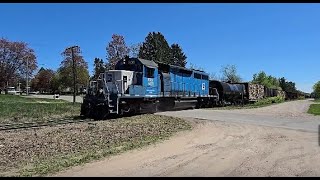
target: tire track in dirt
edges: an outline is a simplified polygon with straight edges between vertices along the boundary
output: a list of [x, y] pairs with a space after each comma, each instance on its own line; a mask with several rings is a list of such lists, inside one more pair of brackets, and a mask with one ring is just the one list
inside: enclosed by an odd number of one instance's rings
[[57, 174], [53, 176], [320, 176], [320, 162], [315, 160], [320, 158], [320, 152], [317, 133], [305, 132], [244, 124], [213, 121], [196, 120], [192, 131], [178, 133], [177, 135], [170, 139], [158, 144], [129, 152], [100, 161], [73, 168]]

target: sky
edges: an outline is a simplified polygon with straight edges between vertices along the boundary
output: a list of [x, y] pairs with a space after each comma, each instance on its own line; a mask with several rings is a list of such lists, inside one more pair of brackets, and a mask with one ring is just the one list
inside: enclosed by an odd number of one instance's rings
[[85, 60], [88, 62], [90, 75], [93, 70], [93, 61], [95, 57], [106, 59], [106, 47], [111, 38], [112, 34], [119, 34], [124, 36], [127, 45], [143, 42], [149, 32], [162, 32], [169, 44], [178, 43], [182, 48], [187, 57], [188, 67], [190, 63], [203, 68], [206, 72], [221, 75], [221, 67], [230, 64], [236, 65], [238, 73], [244, 81], [251, 81], [254, 73], [264, 71], [269, 75], [277, 77], [284, 77], [288, 80], [295, 82], [298, 89], [308, 93], [312, 91], [313, 84], [320, 80], [320, 4], [304, 3], [273, 3], [238, 3], [198, 3], [149, 3], [55, 3], [30, 3], [22, 4], [16, 3], [10, 4], [0, 3], [0, 37], [13, 41], [22, 41], [28, 43], [29, 47], [35, 50], [39, 67], [50, 68], [56, 70], [62, 60], [61, 52], [66, 48], [73, 45], [80, 46]]

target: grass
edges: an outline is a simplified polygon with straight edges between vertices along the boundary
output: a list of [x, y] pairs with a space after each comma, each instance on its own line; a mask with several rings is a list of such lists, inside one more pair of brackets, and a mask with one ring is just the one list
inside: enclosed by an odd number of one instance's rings
[[69, 116], [78, 116], [80, 113], [80, 103], [76, 103], [74, 106], [72, 103], [62, 100], [47, 99], [37, 98], [30, 98], [22, 97], [14, 95], [0, 95], [0, 123], [25, 122], [44, 121], [49, 118], [55, 117], [59, 118]]
[[314, 99], [313, 102], [320, 103], [320, 99]]
[[284, 102], [284, 98], [283, 97], [275, 96], [277, 97], [272, 97], [261, 99], [254, 103], [253, 105], [256, 106], [266, 105], [271, 104]]
[[150, 114], [120, 118], [106, 121], [102, 121], [87, 123], [70, 124], [61, 126], [47, 127], [34, 130], [33, 129], [6, 131], [0, 133], [0, 142], [3, 146], [0, 152], [0, 162], [3, 162], [0, 166], [0, 176], [42, 176], [54, 173], [73, 166], [79, 165], [126, 151], [131, 149], [138, 148], [166, 139], [170, 136], [179, 131], [191, 129], [190, 123], [178, 118]]
[[320, 104], [311, 104], [308, 110], [308, 113], [316, 115], [320, 115]]
[[280, 97], [269, 97], [271, 98], [266, 98], [259, 100], [256, 102], [252, 104], [247, 104], [243, 106], [233, 106], [219, 107], [215, 107], [210, 109], [215, 109], [220, 110], [220, 109], [224, 110], [239, 109], [245, 109], [256, 108], [265, 107], [271, 105], [280, 103], [284, 102], [284, 98]]

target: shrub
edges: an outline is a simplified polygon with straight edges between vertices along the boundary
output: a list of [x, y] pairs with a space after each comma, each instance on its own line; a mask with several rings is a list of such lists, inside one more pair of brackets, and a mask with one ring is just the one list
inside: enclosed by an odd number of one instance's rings
[[253, 104], [257, 106], [270, 104], [275, 103], [280, 103], [284, 101], [284, 98], [279, 96], [275, 96], [277, 97], [270, 97], [259, 100]]

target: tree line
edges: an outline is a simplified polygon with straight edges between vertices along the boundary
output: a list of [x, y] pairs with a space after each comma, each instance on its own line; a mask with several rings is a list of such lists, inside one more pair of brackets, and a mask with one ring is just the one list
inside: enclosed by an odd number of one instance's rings
[[[187, 63], [187, 57], [179, 44], [175, 43], [169, 45], [163, 34], [159, 32], [150, 32], [146, 37], [144, 42], [127, 46], [123, 35], [113, 34], [111, 40], [106, 47], [106, 62], [101, 58], [96, 57], [93, 61], [94, 68], [92, 77], [89, 76], [88, 63], [80, 53], [74, 54], [76, 77], [77, 91], [88, 84], [89, 80], [97, 78], [99, 74], [107, 70], [114, 69], [117, 62], [127, 56], [132, 57], [136, 57], [157, 62], [161, 62], [173, 65], [185, 67]], [[2, 38], [0, 40], [0, 89], [4, 89], [11, 86], [18, 87], [18, 83], [21, 89], [26, 89], [26, 71], [28, 71], [28, 77], [32, 77], [38, 67], [37, 59], [34, 50], [28, 46], [28, 44], [24, 42], [9, 41], [8, 39]], [[73, 62], [71, 57], [66, 55], [69, 49], [67, 48], [61, 53], [62, 57], [62, 60], [59, 67], [56, 71], [42, 67], [36, 73], [29, 84], [34, 91], [47, 92], [53, 93], [65, 91], [73, 91], [73, 76], [72, 72], [73, 68]]]
[[[178, 43], [169, 44], [162, 33], [158, 32], [149, 32], [143, 41], [129, 46], [126, 44], [125, 39], [122, 35], [114, 34], [111, 37], [111, 41], [106, 44], [106, 54], [105, 61], [101, 58], [97, 57], [93, 59], [93, 75], [89, 77], [88, 63], [80, 53], [75, 53], [74, 56], [76, 67], [76, 77], [77, 91], [81, 87], [85, 87], [91, 79], [95, 79], [103, 72], [107, 70], [114, 69], [117, 62], [127, 56], [140, 58], [182, 67], [186, 67], [187, 63], [187, 57], [182, 48]], [[10, 86], [16, 86], [19, 82], [23, 90], [26, 86], [26, 69], [30, 78], [38, 67], [37, 60], [34, 50], [29, 47], [27, 43], [10, 41], [4, 38], [0, 38], [0, 88], [4, 88]], [[32, 89], [36, 91], [55, 93], [69, 90], [73, 91], [72, 57], [66, 55], [69, 49], [67, 48], [61, 53], [62, 59], [59, 67], [56, 71], [41, 67], [32, 79], [30, 84]], [[253, 75], [252, 83], [258, 83], [270, 88], [274, 88], [292, 92], [297, 92], [294, 82], [288, 81], [283, 77], [277, 78], [267, 74], [263, 71]], [[227, 65], [221, 67], [221, 77], [218, 77], [216, 73], [210, 73], [210, 79], [213, 79], [228, 82], [242, 82], [243, 80], [238, 73], [235, 65]], [[194, 64], [190, 63], [188, 68], [194, 69], [205, 70]], [[320, 95], [320, 82], [314, 86], [315, 91], [319, 89], [319, 97]], [[28, 61], [28, 69], [27, 66], [27, 59]]]
[[255, 83], [257, 83], [265, 86], [266, 87], [281, 90], [288, 92], [292, 92], [295, 93], [299, 92], [302, 93], [301, 91], [297, 90], [295, 83], [291, 81], [286, 80], [286, 78], [284, 77], [278, 78], [271, 75], [267, 75], [264, 71], [260, 71], [260, 72], [253, 75], [253, 80], [250, 82]]

